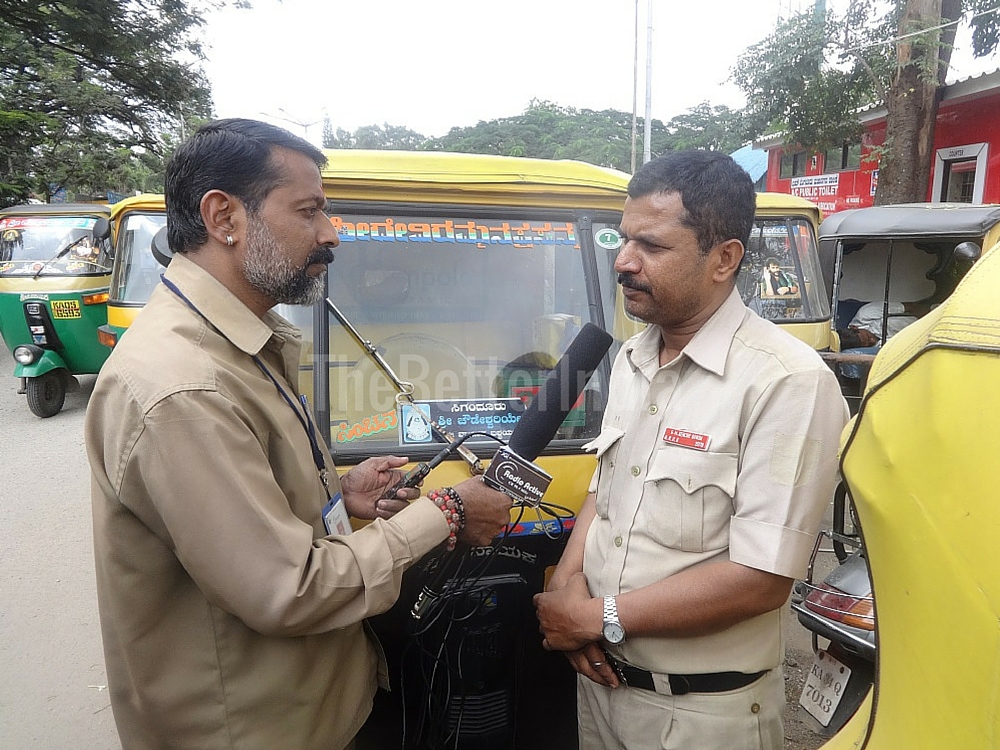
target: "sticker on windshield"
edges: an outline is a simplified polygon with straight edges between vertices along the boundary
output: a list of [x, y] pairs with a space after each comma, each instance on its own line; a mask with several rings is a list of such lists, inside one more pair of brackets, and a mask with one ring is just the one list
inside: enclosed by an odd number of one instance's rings
[[412, 217], [348, 217], [332, 214], [330, 220], [341, 242], [414, 243], [413, 247], [419, 247], [421, 243], [471, 245], [481, 249], [503, 246], [526, 249], [542, 246], [566, 246], [579, 249], [575, 226], [572, 222], [479, 220], [435, 219], [420, 220]]
[[525, 409], [524, 402], [519, 398], [491, 398], [468, 400], [437, 400], [417, 401], [412, 404], [400, 404], [400, 445], [434, 442], [431, 422], [451, 434], [455, 438], [461, 438], [473, 433], [487, 433], [506, 442]]
[[96, 223], [96, 217], [48, 216], [23, 217], [19, 216], [0, 217], [0, 229], [11, 229], [33, 227], [82, 228], [87, 229], [92, 228]]
[[623, 240], [621, 234], [615, 228], [607, 227], [598, 231], [595, 235], [595, 241], [598, 246], [607, 250], [615, 250], [621, 247]]

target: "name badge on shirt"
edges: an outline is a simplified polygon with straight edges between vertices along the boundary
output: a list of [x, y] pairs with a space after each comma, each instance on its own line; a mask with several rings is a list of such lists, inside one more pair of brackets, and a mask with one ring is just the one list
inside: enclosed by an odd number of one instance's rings
[[709, 446], [711, 438], [709, 435], [671, 428], [667, 428], [663, 437], [664, 442], [684, 447], [702, 451], [706, 451]]
[[324, 506], [322, 510], [322, 516], [325, 529], [328, 535], [349, 535], [352, 531], [348, 514], [341, 493], [337, 492]]

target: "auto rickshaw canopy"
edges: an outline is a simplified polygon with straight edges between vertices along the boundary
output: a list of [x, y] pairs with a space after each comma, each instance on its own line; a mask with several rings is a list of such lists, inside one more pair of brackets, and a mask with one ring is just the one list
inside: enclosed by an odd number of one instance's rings
[[539, 206], [563, 208], [604, 208], [621, 211], [630, 175], [622, 172], [572, 160], [553, 160], [458, 153], [378, 150], [324, 150], [329, 163], [320, 171], [328, 198], [345, 200], [416, 201], [422, 203], [455, 203], [485, 205]]
[[983, 236], [1000, 221], [1000, 205], [975, 205], [963, 203], [913, 203], [845, 210], [831, 215], [820, 226], [819, 235], [821, 241], [834, 236], [841, 239], [868, 238], [918, 239], [928, 237], [967, 236]]

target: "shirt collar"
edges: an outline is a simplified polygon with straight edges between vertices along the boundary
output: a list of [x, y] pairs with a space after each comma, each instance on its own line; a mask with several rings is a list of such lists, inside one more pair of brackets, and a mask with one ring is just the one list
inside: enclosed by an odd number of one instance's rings
[[[736, 287], [685, 347], [682, 353], [699, 366], [717, 375], [723, 374], [733, 338], [748, 312]], [[638, 369], [648, 374], [659, 369], [660, 331], [659, 326], [651, 325], [640, 335], [625, 353], [633, 370]]]
[[250, 355], [257, 355], [275, 333], [283, 340], [297, 338], [298, 333], [285, 319], [272, 311], [268, 311], [263, 318], [259, 317], [212, 275], [181, 253], [176, 253], [164, 275], [178, 288], [203, 317], [235, 346]]

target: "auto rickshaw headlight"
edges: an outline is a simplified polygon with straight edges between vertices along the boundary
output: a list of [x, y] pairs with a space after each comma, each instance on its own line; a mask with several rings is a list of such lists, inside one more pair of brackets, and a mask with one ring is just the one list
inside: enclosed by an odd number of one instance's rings
[[22, 365], [30, 365], [37, 361], [42, 355], [43, 351], [38, 347], [26, 345], [16, 346], [13, 352], [14, 359]]

